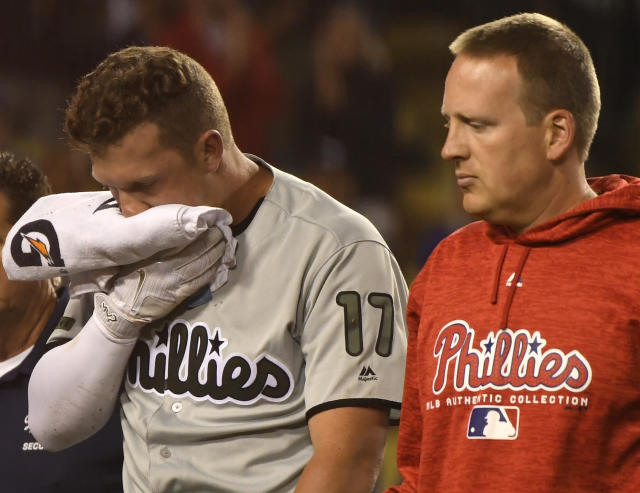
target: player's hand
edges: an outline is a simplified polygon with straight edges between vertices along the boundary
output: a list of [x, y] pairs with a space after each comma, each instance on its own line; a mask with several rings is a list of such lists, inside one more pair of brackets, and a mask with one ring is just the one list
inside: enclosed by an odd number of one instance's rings
[[226, 242], [219, 229], [213, 228], [202, 234], [184, 249], [155, 261], [126, 266], [114, 282], [112, 290], [108, 293], [95, 293], [94, 298], [94, 317], [103, 328], [116, 339], [137, 338], [143, 326], [168, 314], [184, 300], [203, 286], [212, 282], [216, 275], [218, 262], [224, 254]]

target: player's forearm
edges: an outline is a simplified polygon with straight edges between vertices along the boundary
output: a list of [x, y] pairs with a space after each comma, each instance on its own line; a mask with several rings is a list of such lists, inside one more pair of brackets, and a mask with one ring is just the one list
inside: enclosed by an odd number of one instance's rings
[[103, 426], [111, 415], [117, 398], [128, 359], [136, 342], [135, 338], [116, 341], [105, 334], [92, 317], [77, 337], [70, 342], [51, 350], [43, 356], [34, 369], [29, 385], [29, 425], [32, 433], [45, 449], [54, 451], [66, 448], [89, 437]]
[[346, 458], [338, 453], [334, 455], [328, 454], [324, 456], [314, 455], [307, 465], [296, 488], [294, 493], [370, 493], [373, 489], [379, 473], [383, 454], [381, 449], [380, 453], [375, 452], [359, 457]]

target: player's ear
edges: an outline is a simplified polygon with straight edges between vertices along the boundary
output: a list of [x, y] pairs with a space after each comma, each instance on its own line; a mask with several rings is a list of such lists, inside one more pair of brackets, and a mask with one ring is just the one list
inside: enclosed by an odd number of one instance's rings
[[575, 137], [575, 121], [572, 113], [566, 110], [560, 109], [551, 112], [544, 117], [545, 135], [545, 140], [547, 159], [551, 161], [560, 161], [574, 145]]
[[218, 131], [211, 129], [201, 134], [195, 145], [195, 154], [197, 163], [209, 171], [216, 172], [220, 165], [224, 149], [222, 138]]

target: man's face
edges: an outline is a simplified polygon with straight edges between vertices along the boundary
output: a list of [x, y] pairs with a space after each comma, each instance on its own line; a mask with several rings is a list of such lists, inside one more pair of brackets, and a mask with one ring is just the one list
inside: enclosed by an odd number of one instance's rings
[[160, 145], [158, 126], [151, 123], [143, 123], [124, 136], [119, 142], [108, 147], [104, 153], [99, 156], [92, 156], [92, 172], [95, 179], [110, 190], [120, 206], [123, 214], [128, 217], [135, 215], [151, 207], [166, 204], [207, 205], [206, 189], [205, 170], [194, 162], [190, 162], [177, 150]]
[[467, 213], [484, 219], [492, 223], [510, 226], [516, 231], [524, 230], [537, 219], [548, 205], [550, 187], [553, 170], [545, 155], [545, 131], [543, 125], [528, 125], [519, 102], [521, 83], [515, 58], [510, 56], [498, 56], [483, 58], [460, 55], [454, 61], [446, 78], [442, 109], [448, 128], [448, 135], [441, 152], [443, 158], [454, 162], [457, 182], [463, 193], [463, 207]]
[[[29, 300], [33, 295], [33, 283], [18, 281], [10, 281], [7, 277], [1, 261], [0, 264], [0, 314], [7, 317], [17, 305], [24, 304], [24, 300]], [[9, 203], [4, 193], [0, 192], [0, 249], [2, 249], [12, 225], [9, 221]]]

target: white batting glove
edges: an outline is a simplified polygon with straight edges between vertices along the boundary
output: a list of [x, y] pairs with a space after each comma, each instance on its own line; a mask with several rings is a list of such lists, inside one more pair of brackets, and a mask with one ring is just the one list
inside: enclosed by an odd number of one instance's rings
[[168, 314], [183, 301], [203, 286], [212, 282], [217, 272], [217, 265], [224, 253], [226, 242], [219, 229], [213, 228], [204, 233], [183, 249], [159, 260], [127, 266], [122, 275], [115, 279], [112, 290], [108, 293], [95, 293], [94, 298], [94, 317], [103, 328], [115, 339], [124, 339], [137, 338], [143, 326]]

